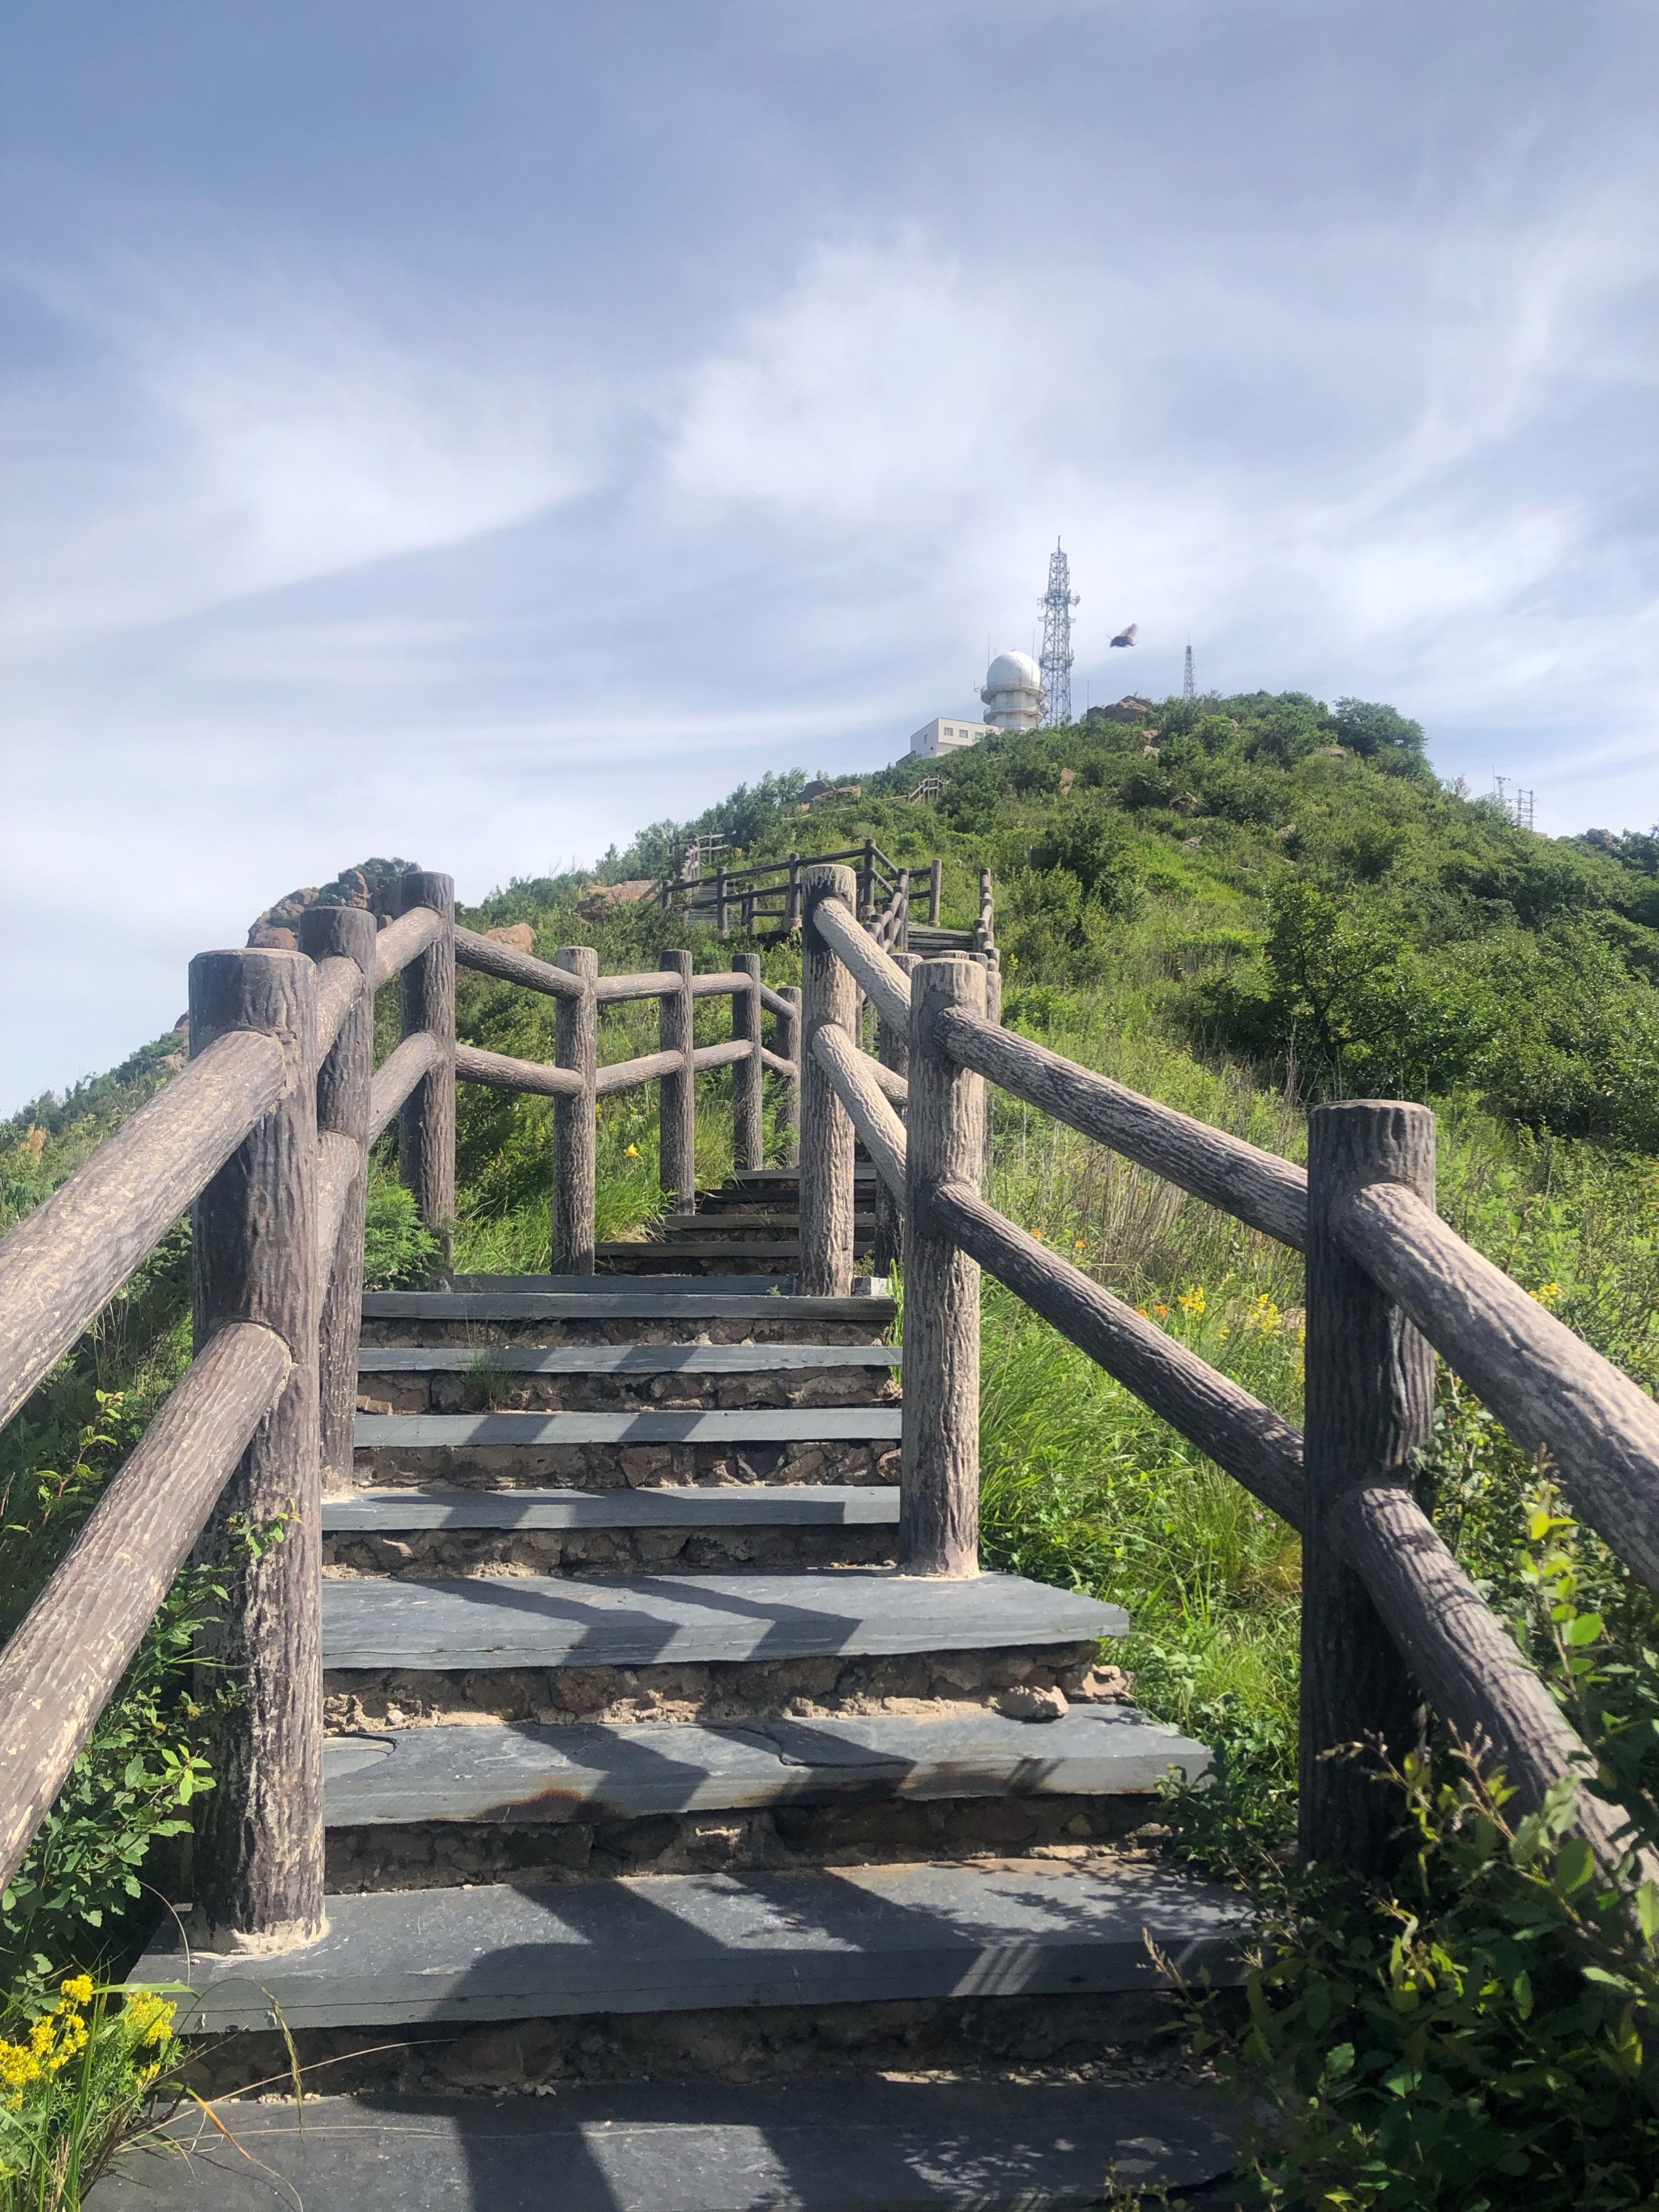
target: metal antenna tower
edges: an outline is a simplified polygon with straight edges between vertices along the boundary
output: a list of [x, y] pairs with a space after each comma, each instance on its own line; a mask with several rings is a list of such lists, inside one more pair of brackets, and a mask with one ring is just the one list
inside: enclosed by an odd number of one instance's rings
[[1531, 789], [1517, 789], [1515, 802], [1515, 819], [1516, 826], [1532, 831], [1535, 826], [1535, 793]]
[[1195, 690], [1193, 651], [1189, 639], [1185, 648], [1182, 693], [1183, 699], [1190, 701], [1195, 697]]
[[1043, 630], [1040, 666], [1047, 702], [1042, 725], [1053, 727], [1071, 723], [1071, 672], [1074, 658], [1071, 642], [1071, 610], [1080, 599], [1070, 589], [1069, 564], [1058, 540], [1049, 562], [1048, 589], [1043, 599]]

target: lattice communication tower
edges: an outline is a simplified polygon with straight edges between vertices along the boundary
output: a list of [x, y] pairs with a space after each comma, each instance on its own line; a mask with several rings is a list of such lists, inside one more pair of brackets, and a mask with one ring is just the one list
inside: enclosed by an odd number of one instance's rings
[[1193, 651], [1189, 640], [1185, 649], [1182, 690], [1183, 698], [1189, 701], [1195, 697]]
[[1044, 611], [1040, 668], [1047, 702], [1042, 720], [1045, 726], [1058, 726], [1071, 722], [1071, 672], [1074, 657], [1071, 642], [1071, 609], [1080, 602], [1078, 595], [1072, 592], [1068, 562], [1058, 541], [1050, 558], [1048, 588], [1042, 603]]

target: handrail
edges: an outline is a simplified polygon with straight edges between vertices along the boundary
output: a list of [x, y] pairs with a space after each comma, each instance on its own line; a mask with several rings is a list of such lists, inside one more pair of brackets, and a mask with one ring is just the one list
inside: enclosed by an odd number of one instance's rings
[[908, 1027], [910, 1012], [910, 994], [908, 978], [838, 899], [824, 898], [814, 910], [815, 926], [886, 1019], [901, 1030]]
[[1524, 1450], [1547, 1452], [1570, 1501], [1650, 1589], [1659, 1589], [1659, 1404], [1458, 1236], [1433, 1210], [1401, 1185], [1380, 1182], [1351, 1193], [1334, 1218], [1333, 1230], [1350, 1253], [1403, 1310], [1497, 1415]]
[[317, 964], [317, 1054], [319, 1060], [325, 1059], [337, 1040], [347, 1018], [366, 985], [364, 970], [353, 960], [338, 954], [326, 957]]
[[276, 1036], [242, 1030], [220, 1037], [193, 1059], [0, 1243], [0, 1422], [7, 1421], [283, 1093], [289, 1079], [287, 1058]]
[[828, 1027], [818, 1030], [811, 1045], [815, 1059], [825, 1069], [879, 1176], [902, 1201], [905, 1192], [905, 1142], [903, 1127], [875, 1078], [877, 1064], [859, 1052], [842, 1030]]
[[141, 1440], [110, 1482], [69, 1551], [0, 1656], [0, 1885], [12, 1875], [101, 1712], [258, 1425], [284, 1389], [292, 1364], [288, 1347], [275, 1332], [256, 1322], [235, 1322], [216, 1333], [151, 1419]]
[[428, 1071], [437, 1065], [441, 1055], [436, 1040], [428, 1032], [417, 1032], [404, 1039], [374, 1073], [372, 1085], [368, 1139], [372, 1144], [384, 1131]]
[[520, 951], [498, 940], [459, 927], [454, 931], [456, 963], [478, 972], [558, 998], [580, 999], [583, 989], [580, 981], [569, 971]]
[[596, 1000], [602, 1005], [642, 999], [660, 998], [678, 993], [681, 987], [679, 975], [674, 970], [654, 970], [599, 977], [594, 987]]
[[1302, 1437], [1293, 1426], [1090, 1278], [1021, 1231], [964, 1185], [948, 1184], [927, 1191], [921, 1202], [942, 1232], [1074, 1342], [1201, 1450], [1293, 1526], [1301, 1523]]
[[456, 1078], [501, 1090], [543, 1095], [579, 1097], [585, 1086], [579, 1073], [551, 1064], [533, 1062], [458, 1043], [455, 1051]]
[[437, 941], [443, 932], [443, 918], [426, 905], [417, 905], [386, 926], [376, 940], [373, 988], [377, 991], [399, 974]]
[[602, 1066], [596, 1070], [595, 1090], [597, 1097], [605, 1097], [665, 1076], [674, 1076], [683, 1071], [684, 1056], [678, 1051], [665, 1050]]
[[1306, 1243], [1306, 1173], [1287, 1161], [1149, 1098], [981, 1018], [953, 1007], [939, 1013], [933, 1027], [938, 1047], [957, 1063], [995, 1082], [1002, 1088], [1272, 1237], [1302, 1250]]
[[[1563, 1778], [1592, 1781], [1595, 1761], [1416, 1502], [1401, 1486], [1379, 1482], [1345, 1495], [1334, 1533], [1435, 1705], [1463, 1741], [1488, 1748], [1530, 1809]], [[915, 1194], [925, 1214], [968, 1254], [1287, 1522], [1299, 1526], [1303, 1510], [1303, 1437], [1291, 1425], [1000, 1214], [967, 1186], [945, 1181]], [[900, 1194], [906, 1187], [906, 1134], [873, 1079], [874, 1066], [840, 1030], [819, 1030], [812, 1047], [884, 1182]], [[1579, 1787], [1577, 1820], [1604, 1870], [1618, 1870], [1637, 1840], [1627, 1815]], [[1638, 1870], [1644, 1879], [1659, 1877], [1659, 1859], [1642, 1852]]]

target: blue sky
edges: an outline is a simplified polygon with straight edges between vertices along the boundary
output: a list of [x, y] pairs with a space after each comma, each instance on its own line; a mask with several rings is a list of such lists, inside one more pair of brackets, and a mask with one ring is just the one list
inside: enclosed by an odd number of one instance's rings
[[[931, 714], [971, 708], [987, 646], [1029, 646], [1055, 533], [1074, 565], [1079, 700], [1174, 688], [1190, 632], [1200, 686], [1384, 697], [1424, 720], [1441, 772], [1533, 785], [1540, 828], [1645, 826], [1656, 817], [1659, 226], [1653, 102], [1659, 19], [1644, 0], [14, 0], [0, 38], [7, 229], [3, 1108], [108, 1064], [179, 1012], [191, 952], [234, 941], [270, 899], [374, 852], [452, 870], [464, 897], [597, 853], [770, 768], [879, 765]], [[1140, 646], [1108, 656], [1107, 638], [1134, 619]]]

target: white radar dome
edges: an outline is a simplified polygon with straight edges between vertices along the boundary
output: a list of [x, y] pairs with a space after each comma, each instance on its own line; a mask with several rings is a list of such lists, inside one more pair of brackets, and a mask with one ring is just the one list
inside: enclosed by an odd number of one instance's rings
[[985, 687], [988, 691], [1041, 689], [1041, 672], [1036, 661], [1027, 654], [1017, 651], [1000, 653], [989, 664]]

